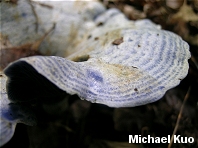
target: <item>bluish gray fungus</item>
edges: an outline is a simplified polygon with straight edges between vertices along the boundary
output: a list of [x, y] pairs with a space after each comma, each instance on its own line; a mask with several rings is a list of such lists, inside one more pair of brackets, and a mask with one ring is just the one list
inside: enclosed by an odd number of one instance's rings
[[37, 72], [31, 65], [23, 61], [18, 61], [11, 65], [3, 71], [8, 78], [6, 86], [8, 97], [12, 102], [24, 102], [31, 101], [37, 99], [41, 102], [46, 103], [51, 103], [56, 102], [63, 99], [66, 95], [65, 91], [62, 90], [52, 83], [46, 78], [42, 75]]
[[[2, 120], [0, 120], [0, 133], [7, 133], [0, 137], [0, 146], [6, 143], [13, 136], [16, 124], [23, 121], [26, 125], [34, 123], [35, 119], [30, 109], [28, 111], [20, 104], [29, 103], [34, 100], [43, 103], [50, 103], [57, 102], [65, 97], [67, 93], [71, 95], [77, 94], [81, 98], [96, 103], [104, 104], [111, 107], [132, 107], [151, 103], [160, 99], [164, 95], [166, 91], [178, 85], [182, 79], [186, 77], [189, 68], [188, 61], [190, 54], [188, 44], [177, 35], [168, 31], [162, 30], [160, 26], [155, 24], [148, 20], [142, 20], [132, 21], [127, 19], [119, 10], [113, 9], [105, 10], [104, 6], [96, 1], [92, 2], [76, 1], [66, 1], [63, 3], [50, 3], [54, 8], [49, 10], [35, 5], [40, 18], [44, 23], [39, 24], [40, 32], [49, 28], [55, 21], [56, 27], [47, 42], [40, 47], [42, 52], [46, 54], [46, 49], [49, 49], [51, 53], [57, 53], [56, 56], [39, 56], [24, 58], [11, 64], [4, 72], [8, 76], [1, 82], [3, 86], [0, 90], [2, 96], [0, 106], [0, 112]], [[2, 33], [8, 35], [10, 40], [15, 45], [28, 42], [32, 42], [39, 38], [40, 34], [35, 34], [35, 18], [31, 10], [28, 2], [20, 0], [16, 7], [11, 7], [5, 3], [2, 12]], [[23, 14], [19, 19], [14, 18], [14, 15], [6, 15], [10, 13], [19, 12]], [[122, 44], [114, 45], [111, 43], [122, 37], [123, 41]], [[30, 15], [29, 20], [23, 18], [25, 13]], [[12, 26], [17, 26], [17, 31], [12, 29]], [[5, 92], [5, 82], [7, 80], [7, 89]], [[25, 28], [29, 28], [27, 33]], [[103, 24], [98, 27], [97, 24]], [[65, 58], [57, 57], [61, 56]]]

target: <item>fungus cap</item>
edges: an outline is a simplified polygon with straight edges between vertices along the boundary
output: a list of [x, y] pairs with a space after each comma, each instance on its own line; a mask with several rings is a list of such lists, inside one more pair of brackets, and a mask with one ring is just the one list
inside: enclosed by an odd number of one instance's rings
[[[145, 28], [137, 28], [133, 29], [125, 28], [119, 29], [108, 32], [99, 36], [99, 40], [90, 39], [84, 43], [85, 47], [84, 49], [70, 56], [68, 59], [54, 56], [48, 57], [37, 56], [21, 59], [18, 62], [22, 61], [32, 67], [41, 75], [57, 86], [57, 87], [71, 95], [76, 94], [81, 98], [95, 103], [99, 103], [107, 105], [111, 107], [130, 107], [142, 105], [159, 100], [164, 95], [166, 91], [178, 85], [183, 78], [187, 75], [189, 66], [188, 65], [188, 60], [190, 56], [189, 48], [188, 44], [177, 35], [168, 31], [161, 30], [155, 27], [148, 27], [149, 22]], [[79, 62], [75, 62], [76, 59], [83, 59], [83, 57], [87, 57], [86, 61]], [[120, 44], [113, 44], [116, 38], [121, 39]], [[11, 68], [8, 67], [5, 71], [5, 75]], [[147, 22], [149, 20], [141, 20]], [[14, 77], [14, 73], [13, 76], [8, 77]]]

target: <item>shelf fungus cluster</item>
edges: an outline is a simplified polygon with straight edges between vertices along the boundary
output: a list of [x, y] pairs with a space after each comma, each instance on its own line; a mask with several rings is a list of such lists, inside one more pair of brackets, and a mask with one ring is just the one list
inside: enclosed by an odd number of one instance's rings
[[[7, 121], [12, 125], [20, 121], [18, 120], [10, 121], [4, 113], [4, 111], [10, 112], [15, 109], [23, 111], [22, 107], [14, 107], [9, 110], [10, 104], [15, 105], [19, 102], [27, 102], [36, 99], [47, 101], [57, 97], [60, 98], [66, 93], [72, 95], [76, 94], [81, 98], [96, 103], [104, 104], [111, 107], [132, 107], [147, 104], [159, 100], [164, 95], [166, 91], [178, 85], [183, 78], [187, 75], [189, 66], [188, 61], [190, 54], [188, 44], [177, 35], [169, 31], [161, 30], [160, 26], [155, 24], [148, 20], [129, 21], [119, 10], [115, 9], [106, 10], [100, 3], [94, 2], [94, 7], [88, 7], [79, 14], [76, 10], [80, 12], [81, 7], [74, 7], [75, 2], [71, 1], [71, 11], [67, 11], [69, 18], [74, 14], [78, 17], [72, 19], [80, 19], [73, 21], [68, 20], [68, 23], [60, 25], [61, 19], [57, 21], [57, 27], [62, 27], [67, 30], [55, 29], [51, 36], [55, 35], [57, 37], [58, 33], [68, 35], [63, 37], [67, 39], [63, 43], [58, 41], [60, 45], [57, 49], [63, 51], [62, 47], [67, 48], [64, 56], [37, 56], [24, 58], [10, 64], [4, 71], [7, 78], [6, 92], [1, 89], [1, 93], [7, 95], [1, 99], [2, 104], [0, 112], [2, 117], [1, 124], [6, 124], [2, 121]], [[72, 25], [75, 26], [81, 22], [83, 17], [83, 13], [90, 19], [83, 19], [83, 23], [92, 26], [89, 30], [83, 25], [77, 29], [71, 45], [66, 41], [71, 41], [69, 34]], [[50, 3], [54, 9], [63, 9], [63, 5], [52, 5], [56, 3]], [[89, 9], [94, 10], [96, 5], [98, 14], [91, 14], [96, 11], [88, 11]], [[2, 129], [10, 130], [11, 128], [0, 126], [2, 133]], [[67, 20], [67, 14], [58, 18], [63, 19]], [[1, 145], [9, 140], [1, 139]], [[57, 41], [53, 37], [49, 38], [53, 42]], [[33, 122], [33, 118], [27, 118], [23, 117]], [[85, 7], [86, 2], [82, 2]], [[8, 99], [6, 103], [3, 99]], [[25, 120], [25, 124], [30, 123]], [[24, 10], [23, 6], [20, 11]], [[41, 8], [36, 11], [41, 11]], [[65, 24], [67, 27], [63, 27]], [[31, 115], [28, 112], [26, 114]], [[85, 29], [85, 31], [80, 30]]]

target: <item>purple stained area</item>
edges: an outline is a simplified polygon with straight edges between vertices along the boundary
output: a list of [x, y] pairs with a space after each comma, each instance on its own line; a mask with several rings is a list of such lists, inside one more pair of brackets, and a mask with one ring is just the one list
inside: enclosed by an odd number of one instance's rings
[[103, 83], [103, 78], [99, 72], [95, 71], [88, 70], [88, 78], [96, 82]]
[[89, 94], [99, 94], [99, 93], [104, 91], [104, 81], [102, 76], [100, 72], [92, 70], [88, 70], [87, 73], [88, 79], [89, 91], [88, 89]]
[[13, 121], [17, 119], [19, 117], [18, 114], [18, 110], [19, 108], [18, 107], [14, 105], [14, 107], [12, 104], [8, 104], [8, 108], [2, 110], [2, 117], [7, 120], [9, 121]]
[[21, 16], [25, 18], [27, 15], [27, 14], [23, 12], [22, 14], [21, 12]]

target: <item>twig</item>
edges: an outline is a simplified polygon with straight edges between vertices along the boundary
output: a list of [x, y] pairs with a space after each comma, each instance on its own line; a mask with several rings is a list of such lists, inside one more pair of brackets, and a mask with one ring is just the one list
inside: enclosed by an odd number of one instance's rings
[[53, 6], [46, 4], [36, 1], [32, 1], [33, 3], [38, 4], [41, 6], [51, 9], [53, 9]]
[[31, 50], [37, 50], [40, 45], [44, 39], [45, 39], [48, 34], [49, 36], [50, 31], [51, 32], [55, 29], [56, 23], [53, 24], [53, 25], [42, 37], [31, 46]]
[[171, 137], [170, 144], [169, 142], [168, 148], [171, 148], [173, 142], [174, 136], [176, 133], [179, 126], [180, 120], [182, 116], [183, 110], [186, 102], [189, 97], [191, 89], [191, 86], [190, 86], [184, 98], [184, 100], [180, 109], [179, 116], [178, 114], [177, 120], [173, 133]]
[[35, 25], [35, 31], [38, 32], [39, 19], [35, 9], [33, 5], [31, 0], [29, 0], [29, 5], [30, 3], [31, 8], [36, 20]]

